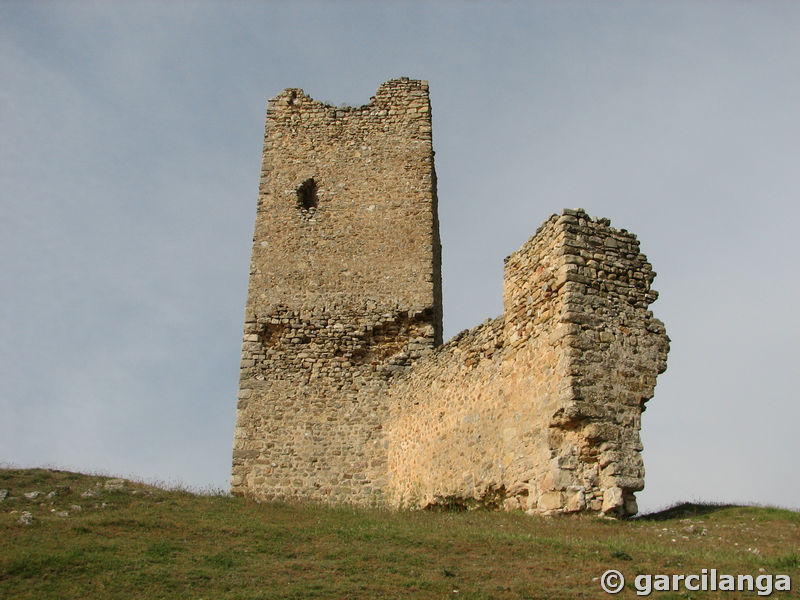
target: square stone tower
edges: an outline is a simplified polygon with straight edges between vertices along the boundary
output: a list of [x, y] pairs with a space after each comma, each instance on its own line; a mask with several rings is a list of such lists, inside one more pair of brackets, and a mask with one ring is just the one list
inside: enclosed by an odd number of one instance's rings
[[385, 492], [387, 451], [383, 425], [389, 412], [383, 392], [389, 380], [441, 343], [441, 249], [438, 230], [436, 182], [433, 160], [428, 82], [402, 78], [382, 84], [368, 105], [357, 108], [337, 108], [314, 100], [299, 89], [288, 89], [269, 101], [247, 298], [231, 484], [232, 491], [267, 498], [305, 498], [369, 503], [381, 501]]

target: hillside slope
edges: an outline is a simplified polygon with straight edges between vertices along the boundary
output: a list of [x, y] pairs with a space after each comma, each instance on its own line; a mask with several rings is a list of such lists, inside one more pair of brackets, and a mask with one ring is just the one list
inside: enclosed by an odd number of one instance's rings
[[[731, 574], [789, 574], [794, 591], [773, 593], [772, 598], [800, 598], [800, 514], [782, 509], [688, 505], [629, 522], [586, 517], [542, 518], [513, 513], [467, 512], [395, 512], [302, 504], [261, 504], [243, 498], [191, 494], [115, 479], [65, 472], [36, 469], [0, 471], [0, 598], [193, 598], [222, 599], [323, 598], [603, 598], [599, 577], [608, 569], [619, 569], [629, 582], [618, 598], [637, 598], [633, 580], [638, 573], [700, 573], [703, 568]], [[754, 592], [683, 592], [652, 592], [657, 598], [724, 598], [759, 597]]]

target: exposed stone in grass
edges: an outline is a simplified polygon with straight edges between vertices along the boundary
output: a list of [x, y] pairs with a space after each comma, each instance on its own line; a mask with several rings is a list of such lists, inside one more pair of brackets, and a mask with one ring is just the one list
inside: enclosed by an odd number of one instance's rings
[[49, 492], [46, 497], [50, 499], [61, 496], [62, 497], [68, 495], [71, 491], [70, 486], [63, 485], [59, 485]]

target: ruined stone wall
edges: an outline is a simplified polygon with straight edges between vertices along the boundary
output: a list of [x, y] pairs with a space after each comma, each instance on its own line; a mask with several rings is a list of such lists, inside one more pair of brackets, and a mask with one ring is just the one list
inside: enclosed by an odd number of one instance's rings
[[531, 483], [541, 474], [550, 455], [541, 435], [546, 426], [545, 403], [555, 396], [563, 379], [563, 357], [551, 336], [561, 297], [552, 291], [557, 273], [553, 254], [559, 239], [555, 227], [543, 227], [525, 247], [506, 260], [504, 315], [458, 336], [418, 364], [390, 388], [393, 410], [388, 426], [390, 489], [391, 501], [400, 506], [424, 507], [435, 504], [499, 506], [527, 508], [538, 499], [529, 496]]
[[289, 89], [269, 101], [245, 320], [231, 483], [232, 492], [270, 498], [378, 503], [417, 508], [435, 505], [499, 507], [545, 513], [587, 511], [619, 515], [636, 513], [635, 492], [644, 487], [639, 430], [644, 404], [653, 394], [657, 374], [665, 370], [668, 341], [663, 326], [647, 308], [657, 297], [651, 286], [654, 274], [634, 235], [578, 210], [551, 216], [529, 241], [505, 260], [503, 314], [441, 345], [441, 254], [427, 82], [403, 78], [382, 84], [369, 104], [358, 108], [337, 108], [315, 101], [297, 89]]
[[649, 287], [654, 275], [632, 234], [611, 228], [607, 220], [592, 220], [582, 211], [566, 211], [550, 218], [522, 248], [506, 259], [504, 282], [504, 315], [462, 334], [424, 358], [396, 380], [388, 391], [393, 406], [388, 425], [389, 501], [398, 506], [423, 507], [437, 504], [500, 506], [543, 512], [601, 511], [613, 514], [635, 514], [634, 492], [643, 487], [639, 432], [644, 402], [652, 396], [656, 375], [665, 369], [668, 343], [663, 327], [646, 308], [657, 296]]
[[381, 396], [386, 380], [441, 342], [441, 291], [440, 254], [427, 82], [399, 79], [382, 84], [369, 104], [358, 108], [336, 108], [313, 100], [298, 89], [288, 89], [269, 102], [246, 311], [231, 483], [232, 491], [271, 498], [304, 498], [366, 502], [379, 501], [385, 485], [385, 444], [382, 427], [387, 407]]

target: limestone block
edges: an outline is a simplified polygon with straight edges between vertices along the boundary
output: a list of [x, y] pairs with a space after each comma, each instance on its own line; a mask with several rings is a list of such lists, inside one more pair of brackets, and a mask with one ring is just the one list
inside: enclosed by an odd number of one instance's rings
[[564, 506], [564, 512], [576, 512], [584, 510], [586, 506], [585, 494], [582, 488], [577, 490], [571, 490], [567, 495], [567, 499]]
[[620, 487], [613, 487], [605, 490], [603, 494], [603, 499], [601, 508], [602, 512], [608, 514], [608, 513], [617, 512], [619, 508], [624, 506], [623, 491]]
[[559, 510], [564, 506], [564, 496], [562, 492], [558, 491], [548, 491], [550, 492], [545, 492], [539, 497], [537, 507], [539, 511], [547, 512]]
[[634, 515], [638, 513], [638, 505], [636, 499], [633, 495], [628, 495], [630, 496], [626, 496], [624, 504], [625, 514], [628, 515]]

